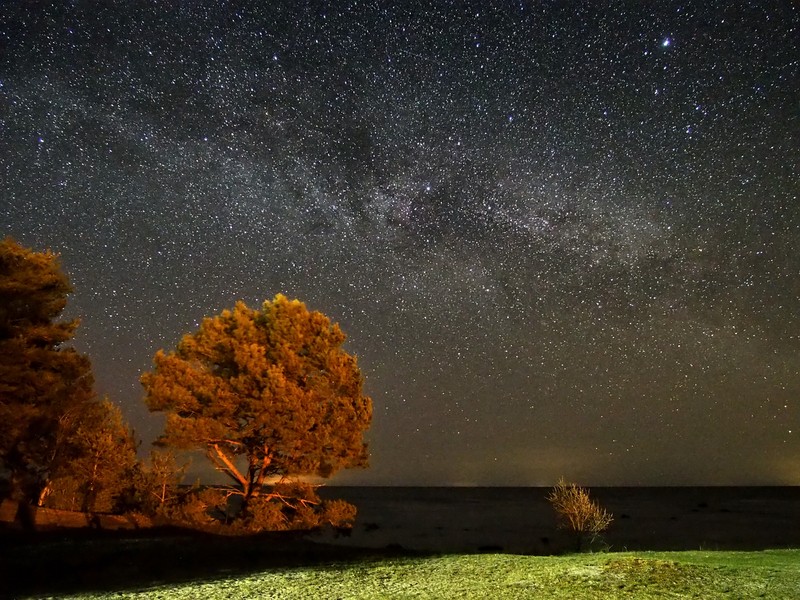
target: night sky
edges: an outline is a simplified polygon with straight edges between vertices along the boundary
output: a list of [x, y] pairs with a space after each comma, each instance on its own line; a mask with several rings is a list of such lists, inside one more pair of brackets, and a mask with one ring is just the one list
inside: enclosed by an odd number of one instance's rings
[[[161, 431], [161, 419], [147, 414], [138, 380], [158, 348], [173, 349], [181, 335], [240, 299], [255, 307], [280, 292], [298, 298], [342, 324], [374, 402], [370, 470], [340, 474], [332, 483], [395, 485], [551, 485], [560, 475], [588, 485], [800, 484], [800, 7], [790, 0], [742, 2], [527, 1], [433, 2], [44, 2], [9, 0], [0, 4], [0, 236], [11, 235], [27, 246], [58, 251], [75, 289], [66, 315], [82, 319], [74, 344], [92, 359], [98, 390], [119, 404], [146, 445]], [[198, 458], [194, 472], [209, 472]]]

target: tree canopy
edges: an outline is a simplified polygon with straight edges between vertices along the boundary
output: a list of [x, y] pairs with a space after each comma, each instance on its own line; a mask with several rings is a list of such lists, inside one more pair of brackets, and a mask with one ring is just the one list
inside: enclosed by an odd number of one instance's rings
[[19, 244], [10, 237], [0, 241], [0, 424], [0, 470], [9, 477], [13, 494], [20, 499], [29, 500], [36, 498], [45, 486], [63, 453], [61, 449], [68, 443], [78, 424], [84, 407], [94, 400], [91, 367], [89, 359], [63, 344], [73, 336], [78, 321], [57, 321], [66, 305], [66, 297], [72, 291], [67, 277], [61, 270], [57, 255], [50, 252], [36, 252]]
[[278, 295], [259, 310], [249, 308], [242, 302], [214, 317], [205, 319], [196, 333], [185, 335], [173, 353], [156, 352], [154, 370], [141, 376], [149, 409], [166, 414], [165, 432], [160, 442], [183, 450], [203, 449], [215, 467], [233, 480], [246, 500], [259, 494], [268, 478], [313, 475], [326, 477], [343, 468], [365, 466], [368, 456], [363, 434], [371, 422], [372, 402], [363, 392], [363, 379], [355, 358], [342, 349], [346, 334], [322, 313], [308, 310], [304, 303]]
[[121, 410], [107, 399], [101, 402], [86, 403], [68, 441], [61, 449], [59, 460], [42, 495], [40, 503], [55, 508], [88, 512], [114, 512], [125, 495], [131, 493], [133, 478], [137, 472], [136, 443], [132, 432], [124, 421]]

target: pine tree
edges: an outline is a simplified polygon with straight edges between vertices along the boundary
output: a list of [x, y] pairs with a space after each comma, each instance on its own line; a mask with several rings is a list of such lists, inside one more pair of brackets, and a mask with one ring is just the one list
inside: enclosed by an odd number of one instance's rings
[[141, 376], [149, 409], [166, 414], [165, 432], [160, 441], [177, 449], [203, 449], [216, 468], [230, 477], [246, 503], [251, 497], [259, 495], [270, 478], [303, 475], [329, 476], [340, 469], [367, 465], [367, 449], [362, 437], [371, 420], [371, 400], [363, 394], [363, 379], [355, 358], [341, 349], [346, 335], [322, 313], [309, 311], [302, 302], [278, 295], [259, 310], [249, 309], [243, 302], [213, 318], [205, 319], [196, 333], [185, 335], [173, 353], [157, 352], [154, 370]]
[[102, 402], [93, 402], [86, 405], [68, 442], [62, 447], [58, 466], [52, 474], [52, 479], [48, 484], [48, 495], [46, 505], [55, 508], [88, 512], [114, 512], [118, 506], [118, 500], [132, 492], [137, 465], [136, 444], [132, 431], [128, 428], [118, 407], [106, 399]]
[[71, 290], [67, 277], [62, 273], [57, 256], [51, 252], [36, 252], [20, 245], [9, 237], [0, 242], [0, 424], [0, 471], [9, 479], [12, 495], [23, 502], [33, 502], [38, 498], [58, 464], [61, 450], [74, 433], [84, 406], [93, 401], [93, 380], [89, 359], [63, 344], [71, 339], [78, 321], [57, 321], [66, 304], [66, 298]]

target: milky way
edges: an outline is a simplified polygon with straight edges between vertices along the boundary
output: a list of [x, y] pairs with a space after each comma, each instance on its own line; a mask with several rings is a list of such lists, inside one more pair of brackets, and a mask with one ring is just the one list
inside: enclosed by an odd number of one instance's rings
[[161, 421], [146, 413], [138, 378], [158, 348], [173, 348], [181, 335], [240, 299], [254, 306], [280, 292], [299, 298], [343, 325], [375, 403], [370, 470], [338, 476], [337, 483], [548, 485], [560, 475], [588, 484], [800, 484], [800, 210], [799, 9], [793, 2], [652, 2], [210, 2], [50, 3], [10, 1], [0, 5], [0, 230], [33, 247], [58, 251], [75, 287], [68, 312], [82, 320], [75, 344], [92, 358], [99, 392], [117, 401], [147, 444], [159, 433]]

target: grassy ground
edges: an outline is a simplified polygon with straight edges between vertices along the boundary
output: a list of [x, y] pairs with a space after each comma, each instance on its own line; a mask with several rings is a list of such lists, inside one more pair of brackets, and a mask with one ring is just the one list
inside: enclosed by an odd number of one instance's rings
[[604, 553], [552, 557], [487, 554], [422, 557], [399, 557], [365, 558], [343, 563], [320, 563], [309, 566], [280, 566], [203, 581], [188, 581], [152, 586], [136, 591], [74, 595], [70, 598], [215, 599], [261, 598], [278, 599], [309, 598], [487, 598], [500, 599], [523, 598], [562, 598], [567, 599], [630, 598], [760, 598], [789, 599], [800, 598], [800, 550], [771, 550], [758, 552], [700, 551], [661, 553]]

